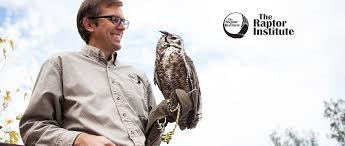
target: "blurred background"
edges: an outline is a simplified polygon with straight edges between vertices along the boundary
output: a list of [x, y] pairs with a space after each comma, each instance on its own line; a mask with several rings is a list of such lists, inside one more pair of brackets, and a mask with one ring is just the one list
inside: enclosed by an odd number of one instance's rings
[[[126, 18], [130, 21], [129, 29], [125, 31], [122, 42], [122, 48], [119, 52], [118, 58], [145, 71], [153, 85], [153, 74], [156, 42], [161, 35], [158, 31], [163, 30], [178, 34], [184, 39], [187, 54], [193, 59], [199, 77], [203, 101], [203, 119], [198, 125], [196, 129], [176, 132], [169, 146], [206, 145], [229, 146], [268, 146], [272, 145], [307, 146], [331, 146], [344, 145], [345, 131], [345, 103], [345, 70], [344, 66], [345, 58], [345, 18], [345, 1], [337, 0], [297, 0], [283, 1], [263, 0], [259, 1], [251, 0], [232, 1], [226, 0], [216, 0], [212, 1], [200, 0], [196, 1], [168, 0], [132, 0], [124, 2], [123, 10]], [[76, 15], [82, 0], [43, 1], [39, 0], [0, 0], [0, 104], [0, 127], [0, 141], [8, 143], [22, 143], [18, 132], [18, 122], [30, 99], [32, 88], [43, 61], [55, 53], [65, 51], [79, 51], [84, 44], [78, 33], [76, 26]], [[290, 36], [253, 36], [253, 20], [258, 19], [260, 13], [272, 15], [273, 19], [287, 21], [286, 27], [294, 29], [295, 34]], [[249, 29], [244, 38], [234, 39], [227, 36], [222, 27], [225, 17], [232, 12], [239, 12], [246, 16], [249, 22]], [[163, 99], [162, 95], [155, 85], [154, 90], [157, 102]], [[172, 124], [167, 130], [172, 129]]]

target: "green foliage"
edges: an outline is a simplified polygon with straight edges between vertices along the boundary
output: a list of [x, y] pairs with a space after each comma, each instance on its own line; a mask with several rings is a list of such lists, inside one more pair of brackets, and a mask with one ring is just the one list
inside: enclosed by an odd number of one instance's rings
[[16, 118], [16, 120], [20, 120], [22, 117], [22, 115], [17, 115]]
[[5, 110], [8, 106], [9, 102], [11, 98], [11, 97], [10, 93], [11, 95], [10, 91], [6, 91], [5, 95], [3, 97], [3, 110]]
[[336, 140], [336, 141], [342, 145], [345, 145], [345, 102], [343, 99], [339, 99], [335, 101], [332, 98], [329, 102], [325, 101], [324, 104], [325, 109], [324, 112], [324, 117], [328, 119], [330, 123], [331, 137], [331, 138]]
[[[16, 117], [15, 115], [15, 120], [9, 119], [7, 119], [1, 122], [0, 125], [0, 142], [3, 142], [13, 144], [18, 144], [19, 140], [20, 140], [19, 131], [17, 128], [13, 129], [13, 125], [16, 124], [15, 121], [19, 121], [22, 117], [22, 115], [17, 115]], [[12, 92], [7, 90], [3, 93], [2, 97], [3, 99], [2, 108], [0, 111], [0, 113], [4, 112], [11, 102], [11, 98], [15, 97], [19, 97], [17, 96], [20, 95], [20, 91], [21, 90], [17, 89], [16, 90]], [[27, 94], [26, 92], [22, 94], [24, 95]]]
[[8, 52], [7, 46], [11, 46], [10, 47], [12, 50], [13, 52], [14, 48], [14, 44], [13, 40], [10, 39], [0, 38], [0, 46], [3, 59], [4, 60], [6, 60], [7, 56], [7, 52]]
[[[5, 121], [0, 121], [0, 142], [3, 142], [13, 144], [18, 144], [18, 143], [20, 139], [19, 133], [19, 129], [12, 129], [13, 124], [15, 124], [15, 121], [19, 121], [21, 119], [22, 115], [17, 115], [16, 117], [15, 115], [15, 120], [9, 119], [3, 120]], [[24, 99], [28, 96], [28, 92], [22, 92], [19, 88], [13, 91], [9, 90], [1, 90], [0, 88], [0, 98], [2, 98], [2, 104], [0, 103], [2, 106], [0, 109], [0, 117], [2, 113], [6, 111], [7, 107], [9, 107], [10, 104], [13, 97], [14, 98], [23, 95]], [[8, 56], [8, 48], [12, 49], [13, 52], [14, 48], [14, 43], [12, 40], [8, 39], [0, 38], [0, 62], [2, 62], [2, 67], [0, 67], [0, 73], [1, 73], [6, 60]]]
[[318, 143], [314, 132], [309, 132], [309, 134], [301, 136], [293, 129], [286, 129], [284, 130], [273, 130], [271, 134], [269, 135], [270, 139], [274, 146], [318, 146]]
[[[0, 126], [1, 131], [0, 133], [4, 134], [1, 136], [0, 137], [0, 142], [3, 142], [13, 144], [18, 144], [18, 142], [20, 138], [18, 130], [12, 130], [11, 127], [14, 122], [13, 120], [5, 120], [4, 122], [5, 126], [3, 127]], [[15, 119], [19, 121], [21, 119]]]

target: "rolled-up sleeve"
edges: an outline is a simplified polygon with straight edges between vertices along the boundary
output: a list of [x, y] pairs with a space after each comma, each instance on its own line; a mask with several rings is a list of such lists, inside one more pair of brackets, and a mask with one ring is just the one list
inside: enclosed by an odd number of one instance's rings
[[72, 146], [75, 139], [80, 132], [76, 131], [71, 131], [61, 128], [62, 122], [62, 110], [61, 102], [63, 102], [62, 76], [60, 63], [59, 62], [59, 57], [48, 59], [45, 63], [44, 63], [37, 78], [32, 94], [29, 104], [20, 122], [19, 129], [20, 127], [20, 133], [24, 143], [26, 146], [30, 146], [34, 145], [39, 146]]

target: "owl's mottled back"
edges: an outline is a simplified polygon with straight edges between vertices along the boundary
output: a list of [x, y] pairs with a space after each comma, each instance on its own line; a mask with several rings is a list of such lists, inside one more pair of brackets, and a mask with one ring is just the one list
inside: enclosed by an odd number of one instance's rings
[[[192, 99], [194, 103], [198, 103], [192, 108], [194, 108], [190, 113], [188, 121], [187, 128], [193, 128], [194, 128], [201, 117], [201, 96], [200, 90], [199, 83], [196, 71], [192, 61], [190, 57], [186, 54], [183, 41], [181, 37], [175, 34], [170, 33], [165, 31], [161, 31], [162, 35], [157, 44], [156, 49], [155, 71], [154, 82], [159, 88], [166, 99], [174, 96], [171, 96], [176, 89], [181, 89], [190, 94]], [[177, 98], [170, 99], [175, 103], [179, 102]], [[179, 127], [182, 129], [186, 128], [187, 127]]]

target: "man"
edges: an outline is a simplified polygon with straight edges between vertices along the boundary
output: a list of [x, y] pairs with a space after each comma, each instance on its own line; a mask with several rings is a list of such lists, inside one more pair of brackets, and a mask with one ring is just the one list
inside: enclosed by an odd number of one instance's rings
[[49, 58], [43, 65], [37, 78], [30, 102], [20, 122], [20, 132], [25, 145], [29, 146], [33, 145], [42, 146], [110, 146], [133, 145], [145, 145], [146, 135], [147, 137], [146, 126], [149, 113], [156, 105], [150, 84], [145, 74], [129, 65], [122, 64], [117, 58], [117, 52], [121, 47], [121, 38], [129, 23], [125, 18], [121, 9], [122, 2], [118, 0], [85, 0], [81, 5], [77, 17], [78, 30], [81, 36], [86, 43], [80, 52], [62, 53]]

